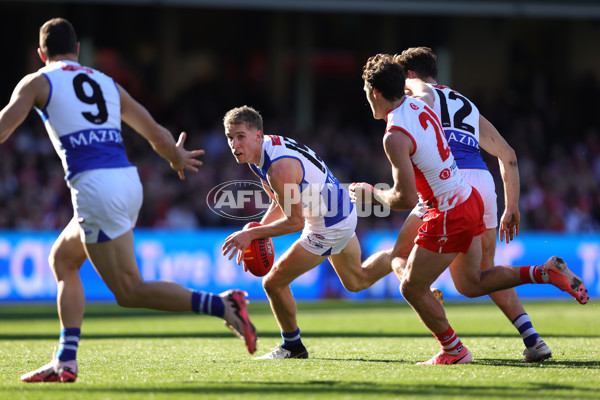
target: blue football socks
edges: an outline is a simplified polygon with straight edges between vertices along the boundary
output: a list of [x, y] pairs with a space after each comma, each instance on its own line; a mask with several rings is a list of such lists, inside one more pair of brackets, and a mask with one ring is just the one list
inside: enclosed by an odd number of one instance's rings
[[55, 357], [61, 361], [68, 361], [76, 359], [76, 353], [78, 348], [78, 344], [80, 340], [80, 328], [63, 328], [60, 332], [59, 346]]
[[302, 343], [300, 335], [300, 331], [298, 327], [295, 331], [287, 333], [285, 332], [281, 332], [282, 338], [283, 338], [283, 342], [282, 346], [285, 347], [291, 347], [299, 345], [303, 344]]
[[516, 319], [512, 321], [514, 326], [517, 328], [521, 336], [526, 347], [530, 347], [534, 346], [539, 335], [533, 327], [530, 319], [527, 313], [519, 315]]
[[209, 315], [223, 318], [225, 311], [225, 306], [223, 301], [219, 295], [214, 294], [202, 291], [194, 291], [192, 294], [192, 309], [195, 313], [200, 314], [205, 314]]

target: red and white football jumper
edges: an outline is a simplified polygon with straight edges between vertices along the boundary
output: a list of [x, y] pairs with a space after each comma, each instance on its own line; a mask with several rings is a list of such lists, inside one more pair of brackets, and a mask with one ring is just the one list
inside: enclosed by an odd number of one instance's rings
[[429, 210], [423, 219], [424, 222], [414, 243], [432, 251], [443, 253], [467, 252], [473, 237], [481, 234], [486, 229], [482, 219], [483, 211], [483, 204], [479, 195], [464, 179], [457, 167], [441, 125], [434, 111], [420, 100], [406, 97], [401, 105], [388, 113], [386, 134], [390, 134], [394, 130], [398, 130], [409, 136], [413, 142], [414, 150], [410, 156], [413, 164], [419, 201]]

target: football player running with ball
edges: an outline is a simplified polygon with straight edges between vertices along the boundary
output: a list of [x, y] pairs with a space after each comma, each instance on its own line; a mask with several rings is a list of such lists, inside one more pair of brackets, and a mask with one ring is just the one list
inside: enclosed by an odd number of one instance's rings
[[403, 296], [440, 343], [442, 350], [431, 359], [418, 364], [461, 364], [471, 362], [472, 356], [449, 324], [442, 306], [430, 291], [430, 286], [449, 265], [457, 287], [468, 297], [476, 297], [527, 283], [548, 283], [568, 292], [582, 305], [588, 301], [587, 291], [581, 280], [571, 272], [560, 258], [552, 257], [542, 265], [518, 267], [508, 266], [494, 266], [482, 271], [480, 266], [482, 253], [481, 235], [486, 229], [483, 219], [484, 207], [480, 193], [465, 181], [457, 166], [437, 116], [429, 104], [405, 95], [405, 73], [390, 55], [379, 54], [369, 59], [363, 69], [364, 91], [375, 119], [385, 120], [387, 125], [383, 141], [383, 146], [392, 168], [394, 184], [388, 191], [379, 190], [366, 183], [358, 183], [349, 187], [354, 202], [372, 199], [393, 209], [413, 209], [419, 200], [427, 210], [407, 262], [400, 287]]
[[361, 265], [361, 249], [355, 233], [357, 214], [348, 192], [331, 173], [322, 159], [309, 148], [291, 138], [264, 134], [262, 116], [253, 108], [245, 106], [229, 110], [224, 117], [225, 133], [231, 150], [237, 162], [249, 164], [251, 169], [260, 179], [264, 188], [273, 200], [262, 220], [261, 225], [238, 231], [228, 237], [223, 246], [223, 254], [231, 259], [236, 256], [239, 265], [244, 251], [253, 240], [284, 235], [302, 231], [300, 238], [281, 256], [263, 280], [263, 286], [280, 329], [284, 342], [259, 359], [308, 358], [308, 353], [302, 342], [296, 318], [296, 304], [289, 286], [296, 278], [329, 259], [345, 288], [351, 291], [358, 291], [374, 282], [389, 273], [391, 259], [388, 253], [381, 258], [371, 257]]

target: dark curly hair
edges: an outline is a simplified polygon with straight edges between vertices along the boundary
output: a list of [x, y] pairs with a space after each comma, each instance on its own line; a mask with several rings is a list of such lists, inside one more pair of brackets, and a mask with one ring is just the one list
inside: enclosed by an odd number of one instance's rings
[[399, 64], [395, 63], [392, 56], [387, 54], [378, 54], [369, 58], [363, 69], [362, 77], [369, 88], [378, 90], [386, 100], [392, 101], [396, 99], [400, 99], [404, 96], [405, 74]]

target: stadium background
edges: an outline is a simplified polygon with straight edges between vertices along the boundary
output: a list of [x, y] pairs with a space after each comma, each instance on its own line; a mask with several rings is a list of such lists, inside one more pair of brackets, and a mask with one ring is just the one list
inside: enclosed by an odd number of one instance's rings
[[[259, 279], [248, 275], [218, 254], [223, 239], [244, 222], [222, 218], [205, 206], [209, 189], [224, 181], [254, 179], [247, 169], [237, 165], [228, 150], [221, 123], [224, 112], [243, 103], [260, 109], [265, 119], [265, 132], [294, 137], [319, 153], [340, 181], [391, 182], [388, 165], [381, 147], [382, 122], [373, 120], [362, 90], [361, 67], [369, 56], [380, 52], [397, 53], [410, 46], [431, 46], [439, 56], [439, 82], [454, 87], [473, 100], [518, 153], [521, 179], [521, 236], [514, 243], [498, 245], [497, 262], [519, 265], [541, 262], [554, 253], [563, 256], [573, 270], [584, 278], [592, 296], [600, 296], [600, 99], [600, 4], [594, 1], [492, 1], [234, 0], [122, 1], [0, 1], [0, 27], [3, 55], [0, 101], [6, 104], [15, 85], [24, 74], [42, 67], [36, 54], [38, 26], [51, 17], [64, 16], [74, 24], [82, 43], [81, 62], [107, 72], [134, 95], [174, 134], [184, 130], [189, 133], [188, 147], [206, 149], [202, 170], [182, 183], [137, 135], [125, 133], [127, 152], [143, 178], [145, 199], [136, 231], [136, 249], [145, 279], [173, 279], [189, 286], [215, 291], [235, 286], [246, 288], [253, 298], [264, 298]], [[53, 300], [57, 289], [46, 260], [51, 244], [72, 214], [69, 194], [64, 182], [62, 169], [38, 116], [33, 113], [0, 151], [0, 301]], [[399, 298], [396, 278], [389, 277], [364, 294], [346, 294], [325, 264], [298, 281], [293, 288], [297, 297]], [[398, 211], [387, 218], [361, 218], [358, 231], [365, 255], [390, 246], [407, 213]], [[113, 298], [88, 264], [83, 269], [87, 297], [93, 301]], [[517, 289], [523, 297], [547, 297], [559, 294], [556, 289], [528, 286]], [[503, 209], [502, 187], [496, 160], [485, 156], [497, 184], [499, 209]], [[451, 298], [461, 299], [446, 276], [438, 282]], [[275, 240], [278, 254], [285, 250], [294, 236]]]

